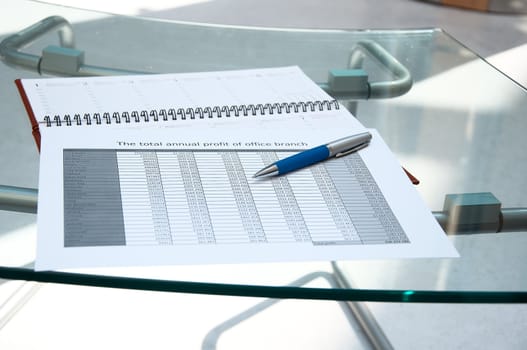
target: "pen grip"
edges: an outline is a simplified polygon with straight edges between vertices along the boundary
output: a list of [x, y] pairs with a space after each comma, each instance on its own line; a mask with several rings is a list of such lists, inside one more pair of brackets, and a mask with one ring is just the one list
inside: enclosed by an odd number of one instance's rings
[[322, 145], [299, 153], [282, 160], [275, 162], [275, 164], [278, 168], [279, 174], [283, 174], [300, 169], [325, 160], [330, 156], [330, 152], [326, 145]]

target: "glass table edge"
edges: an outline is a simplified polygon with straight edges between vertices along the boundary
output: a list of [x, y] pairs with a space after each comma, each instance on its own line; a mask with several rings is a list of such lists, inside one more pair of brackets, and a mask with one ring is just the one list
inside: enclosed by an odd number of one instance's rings
[[254, 297], [280, 299], [298, 299], [344, 301], [355, 302], [363, 301], [374, 302], [434, 303], [498, 304], [527, 303], [527, 292], [515, 291], [472, 291], [468, 290], [458, 291], [397, 290], [389, 290], [350, 288], [345, 287], [333, 289], [327, 288], [316, 288], [292, 286], [271, 286], [197, 282], [136, 278], [73, 273], [69, 272], [43, 271], [38, 272], [31, 269], [14, 267], [0, 267], [0, 278], [11, 280], [19, 280], [70, 285], [146, 291], [226, 296]]
[[[119, 18], [133, 20], [154, 22], [169, 23], [176, 25], [181, 25], [201, 27], [228, 29], [248, 30], [269, 31], [304, 32], [311, 33], [315, 32], [320, 33], [341, 33], [352, 32], [381, 33], [385, 32], [393, 34], [397, 32], [401, 34], [406, 33], [421, 33], [444, 32], [441, 28], [430, 26], [402, 28], [320, 28], [298, 27], [261, 26], [234, 24], [211, 23], [196, 21], [189, 21], [173, 19], [168, 19], [138, 15], [115, 13], [100, 10], [77, 8], [71, 5], [57, 4], [47, 4], [45, 5], [57, 8], [67, 10], [98, 14], [102, 16], [106, 16], [110, 18]], [[34, 0], [29, 1], [34, 2]]]

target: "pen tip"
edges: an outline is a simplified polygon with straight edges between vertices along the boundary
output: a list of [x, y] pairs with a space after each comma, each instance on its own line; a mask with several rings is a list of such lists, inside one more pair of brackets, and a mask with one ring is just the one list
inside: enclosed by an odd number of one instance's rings
[[254, 178], [265, 176], [273, 176], [278, 174], [279, 172], [278, 168], [276, 165], [272, 164], [272, 165], [266, 167], [257, 172], [253, 175], [253, 179]]

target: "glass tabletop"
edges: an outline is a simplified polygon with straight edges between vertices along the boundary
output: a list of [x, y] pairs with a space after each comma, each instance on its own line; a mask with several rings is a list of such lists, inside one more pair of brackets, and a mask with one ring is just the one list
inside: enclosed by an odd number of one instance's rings
[[[76, 48], [85, 52], [87, 70], [100, 74], [122, 74], [128, 71], [151, 73], [204, 71], [296, 65], [321, 86], [327, 83], [329, 69], [351, 69], [358, 65], [367, 72], [370, 86], [390, 86], [401, 77], [389, 60], [394, 60], [410, 73], [412, 84], [406, 89], [370, 95], [338, 96], [343, 104], [367, 127], [377, 129], [403, 166], [420, 180], [417, 190], [443, 226], [461, 257], [456, 259], [424, 259], [221, 265], [112, 268], [69, 271], [35, 272], [36, 215], [3, 210], [0, 214], [0, 278], [145, 290], [262, 297], [370, 301], [489, 303], [523, 303], [527, 301], [526, 247], [527, 243], [525, 202], [526, 126], [527, 93], [523, 88], [440, 29], [392, 30], [301, 30], [218, 26], [117, 16], [35, 3], [30, 3], [39, 11], [28, 12], [23, 7], [9, 10], [18, 21], [7, 25], [0, 34], [0, 41], [49, 16], [60, 16], [71, 24]], [[0, 184], [25, 188], [37, 188], [38, 153], [32, 138], [28, 120], [13, 83], [14, 79], [38, 77], [38, 71], [14, 65], [3, 57], [0, 101], [2, 124]], [[57, 31], [51, 30], [20, 51], [37, 56], [49, 45], [59, 45]], [[301, 276], [331, 276], [332, 283], [318, 287], [305, 286]], [[373, 50], [368, 50], [368, 45], [374, 45], [390, 56], [388, 63]], [[452, 209], [451, 202], [462, 201], [461, 209]]]

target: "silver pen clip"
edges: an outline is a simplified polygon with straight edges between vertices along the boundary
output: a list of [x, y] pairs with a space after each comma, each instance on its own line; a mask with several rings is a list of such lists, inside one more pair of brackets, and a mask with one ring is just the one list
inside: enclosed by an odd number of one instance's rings
[[369, 145], [369, 141], [367, 141], [353, 147], [345, 151], [335, 154], [335, 158], [345, 156], [357, 151], [366, 147]]

